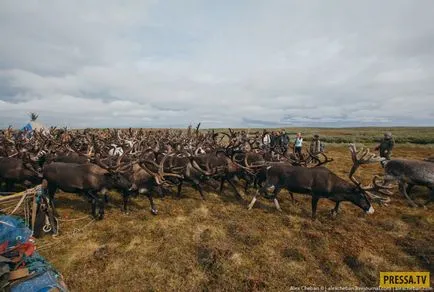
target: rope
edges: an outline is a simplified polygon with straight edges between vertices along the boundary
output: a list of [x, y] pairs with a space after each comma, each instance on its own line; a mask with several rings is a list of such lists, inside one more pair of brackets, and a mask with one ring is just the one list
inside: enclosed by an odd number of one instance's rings
[[[29, 189], [28, 189], [22, 192], [16, 193], [16, 194], [3, 197], [2, 196], [2, 200], [0, 200], [0, 205], [2, 202], [6, 202], [2, 204], [7, 204], [17, 198], [21, 198], [20, 199], [18, 203], [15, 207], [12, 212], [9, 213], [9, 215], [13, 215], [20, 207], [25, 200], [27, 199], [28, 200], [32, 198], [27, 198], [29, 195], [34, 196], [40, 186], [40, 185], [37, 186], [33, 188]], [[6, 208], [4, 209], [8, 209], [10, 208]]]
[[14, 209], [10, 214], [11, 215], [13, 215], [21, 205], [22, 204], [24, 200], [27, 196], [28, 193], [26, 192], [25, 191], [22, 197]]
[[[71, 232], [67, 233], [60, 237], [56, 236], [58, 235], [53, 235], [52, 238], [57, 240], [62, 239], [66, 239], [72, 235], [76, 235], [83, 231], [95, 221], [95, 219], [93, 219], [90, 221], [85, 225], [81, 228], [74, 228]], [[54, 245], [58, 244], [58, 242], [53, 242], [49, 243], [46, 243], [48, 244], [38, 246], [37, 250], [43, 250], [48, 248]], [[58, 230], [60, 229], [58, 224]], [[77, 219], [81, 219], [83, 218], [79, 218]]]
[[75, 228], [72, 232], [72, 234], [76, 234], [80, 232], [85, 231], [83, 230], [87, 228], [85, 227], [88, 227], [91, 223], [95, 222], [95, 219], [93, 219], [90, 221], [80, 229], [81, 228]]
[[6, 207], [0, 208], [0, 213], [7, 213], [7, 210], [11, 210], [11, 209], [15, 208], [16, 204], [13, 204], [13, 205]]
[[30, 211], [29, 200], [25, 200], [24, 207], [24, 214], [26, 225], [29, 226], [30, 218]]
[[51, 245], [55, 245], [58, 243], [56, 242], [51, 242], [53, 243], [48, 243], [44, 245], [40, 246], [37, 247], [38, 252], [40, 250], [48, 249], [46, 248], [53, 246]]
[[1, 221], [0, 220], [0, 224], [4, 224], [11, 227], [15, 227], [15, 226], [7, 222]]
[[[75, 228], [71, 231], [73, 232], [68, 233], [63, 236], [62, 237], [62, 238], [66, 238], [70, 236], [71, 235], [75, 235], [85, 230], [91, 223], [95, 222], [95, 219], [93, 219], [90, 221], [85, 225], [81, 228]], [[54, 238], [59, 239], [61, 239], [58, 237], [53, 235]], [[58, 229], [60, 229], [59, 227]]]
[[77, 218], [69, 219], [63, 219], [59, 218], [58, 221], [63, 222], [68, 222], [79, 221], [85, 219], [89, 217], [90, 216], [86, 215], [85, 216]]

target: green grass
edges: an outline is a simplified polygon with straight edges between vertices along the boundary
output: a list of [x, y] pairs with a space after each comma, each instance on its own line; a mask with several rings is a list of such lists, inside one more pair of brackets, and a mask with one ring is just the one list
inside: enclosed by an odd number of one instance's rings
[[[292, 127], [288, 128], [267, 128], [268, 131], [279, 131], [283, 129], [291, 136], [291, 141], [294, 141], [296, 133], [301, 132], [306, 142], [310, 142], [314, 134], [319, 134], [322, 141], [326, 143], [377, 143], [382, 139], [385, 132], [392, 132], [394, 139], [397, 144], [406, 144], [404, 143], [424, 145], [434, 144], [434, 127], [371, 127], [349, 128], [317, 128], [301, 127], [299, 128]], [[245, 130], [252, 135], [255, 133], [262, 133], [263, 128], [232, 128], [232, 130], [237, 131]], [[228, 128], [215, 128], [214, 132], [222, 132], [229, 133]], [[199, 130], [204, 133], [211, 129], [201, 129]], [[165, 130], [163, 129], [153, 128], [155, 129], [143, 129], [146, 130]], [[195, 129], [193, 126], [193, 133]], [[180, 130], [186, 130], [186, 128]]]
[[[365, 128], [288, 128], [266, 129], [270, 131], [285, 129], [288, 134], [292, 136], [292, 140], [294, 140], [296, 133], [301, 132], [304, 137], [305, 141], [310, 141], [315, 133], [320, 135], [321, 140], [327, 143], [378, 143], [383, 137], [384, 133], [390, 131], [393, 135], [396, 143], [427, 144], [434, 144], [434, 127], [403, 127], [383, 128], [367, 127]], [[251, 128], [249, 129], [232, 129], [237, 131], [242, 130], [250, 131], [248, 133], [261, 132], [264, 129], [255, 128]], [[228, 132], [228, 129], [216, 129], [216, 131], [221, 131]]]

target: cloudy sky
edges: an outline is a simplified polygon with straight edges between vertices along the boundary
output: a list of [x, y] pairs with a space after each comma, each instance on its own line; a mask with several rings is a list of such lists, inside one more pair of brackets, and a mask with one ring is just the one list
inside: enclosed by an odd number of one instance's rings
[[48, 125], [76, 127], [185, 127], [190, 123], [202, 122], [203, 127], [343, 126], [390, 125], [434, 126], [434, 0], [351, 1], [223, 0], [218, 1], [194, 0], [65, 1], [3, 0], [0, 6], [0, 127], [21, 126], [28, 120], [27, 114], [32, 111], [39, 113], [41, 121]]

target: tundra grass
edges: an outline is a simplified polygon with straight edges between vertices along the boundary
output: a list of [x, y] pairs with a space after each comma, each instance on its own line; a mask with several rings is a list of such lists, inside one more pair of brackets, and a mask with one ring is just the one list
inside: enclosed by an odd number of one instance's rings
[[[280, 193], [280, 201], [283, 212], [279, 213], [271, 202], [261, 198], [252, 210], [247, 210], [247, 205], [253, 195], [243, 193], [243, 201], [238, 201], [229, 187], [221, 197], [211, 188], [206, 189], [206, 201], [202, 201], [198, 192], [186, 187], [180, 200], [170, 193], [155, 200], [159, 210], [158, 216], [151, 215], [148, 200], [143, 197], [133, 198], [131, 212], [126, 215], [120, 211], [121, 197], [114, 195], [106, 211], [105, 220], [94, 221], [89, 217], [90, 207], [86, 201], [73, 194], [59, 194], [57, 202], [59, 212], [62, 218], [60, 235], [55, 238], [47, 236], [36, 241], [40, 251], [64, 276], [67, 284], [72, 291], [289, 291], [291, 286], [379, 286], [379, 271], [431, 271], [431, 283], [434, 283], [434, 252], [433, 248], [434, 228], [434, 203], [426, 209], [420, 208], [411, 208], [396, 190], [388, 207], [375, 206], [375, 214], [365, 215], [360, 209], [349, 203], [341, 203], [341, 211], [335, 220], [328, 215], [334, 204], [324, 199], [319, 201], [317, 221], [311, 221], [310, 197], [296, 194], [297, 203], [292, 203], [285, 191]], [[329, 155], [336, 160], [327, 166], [342, 177], [347, 177], [351, 164], [348, 147], [331, 145], [327, 150]], [[422, 158], [434, 154], [433, 148], [398, 146], [392, 155], [396, 157]], [[360, 167], [357, 174], [365, 184], [373, 174], [381, 172], [381, 168], [377, 164]], [[413, 190], [416, 201], [423, 202], [429, 197], [427, 188], [418, 187]]]
[[[424, 145], [429, 144], [434, 144], [434, 127], [417, 127], [413, 128], [409, 127], [393, 127], [389, 128], [383, 127], [364, 127], [359, 128], [284, 128], [291, 138], [292, 143], [294, 141], [296, 133], [301, 132], [306, 141], [310, 141], [314, 134], [320, 134], [321, 140], [327, 143], [377, 143], [382, 139], [385, 132], [391, 132], [393, 135], [396, 143], [405, 143], [420, 144]], [[258, 132], [262, 133], [263, 129], [255, 129], [244, 129], [250, 133]], [[268, 131], [281, 130], [281, 127], [276, 129], [268, 129]], [[220, 131], [228, 132], [228, 129], [217, 129]], [[243, 129], [236, 129], [237, 131]]]

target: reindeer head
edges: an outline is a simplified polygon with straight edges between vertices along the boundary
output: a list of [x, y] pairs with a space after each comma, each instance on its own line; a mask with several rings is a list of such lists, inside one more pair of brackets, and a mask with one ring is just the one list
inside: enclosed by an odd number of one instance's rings
[[387, 205], [388, 202], [390, 202], [390, 198], [377, 195], [377, 193], [384, 195], [388, 195], [392, 194], [387, 190], [391, 188], [388, 186], [381, 185], [377, 182], [380, 180], [379, 176], [374, 176], [371, 185], [366, 187], [361, 184], [354, 176], [355, 173], [359, 166], [365, 164], [377, 163], [383, 161], [385, 158], [377, 157], [375, 154], [369, 153], [369, 149], [363, 149], [357, 153], [356, 147], [353, 143], [349, 146], [353, 163], [353, 165], [348, 176], [355, 185], [357, 190], [361, 195], [361, 196], [381, 204]]

